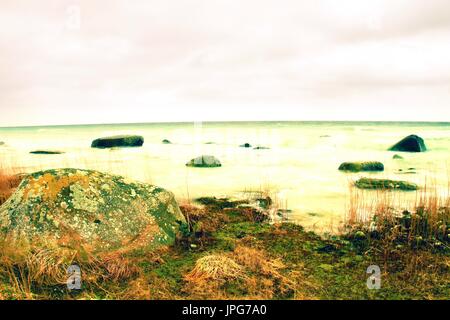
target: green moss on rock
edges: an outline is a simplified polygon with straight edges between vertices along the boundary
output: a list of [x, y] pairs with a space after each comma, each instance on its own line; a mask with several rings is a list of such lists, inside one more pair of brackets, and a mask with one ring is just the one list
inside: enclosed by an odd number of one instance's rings
[[364, 189], [375, 189], [394, 190], [413, 191], [418, 189], [417, 185], [413, 183], [404, 181], [398, 181], [385, 179], [381, 179], [361, 178], [355, 184], [357, 188]]
[[122, 136], [116, 136], [100, 138], [93, 141], [91, 147], [94, 148], [107, 148], [128, 147], [141, 147], [144, 143], [144, 139], [142, 136], [132, 135], [124, 135]]
[[340, 165], [339, 170], [344, 171], [358, 172], [365, 171], [384, 171], [384, 165], [380, 162], [345, 162]]
[[152, 249], [162, 245], [168, 245], [174, 242], [179, 230], [186, 222], [172, 193], [151, 185], [128, 181], [124, 178], [94, 171], [71, 169], [59, 169], [34, 173], [26, 177], [12, 196], [0, 209], [0, 229], [3, 236], [16, 240], [32, 243], [37, 239], [41, 242], [49, 243], [53, 245], [76, 248], [81, 246], [90, 248], [94, 252], [117, 250]]
[[207, 168], [220, 167], [223, 165], [221, 163], [216, 157], [208, 155], [204, 155], [193, 159], [186, 164], [186, 166], [191, 167]]

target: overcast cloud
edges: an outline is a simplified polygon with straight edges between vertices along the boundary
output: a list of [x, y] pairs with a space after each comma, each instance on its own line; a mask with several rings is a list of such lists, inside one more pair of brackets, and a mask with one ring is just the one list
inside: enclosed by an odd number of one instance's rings
[[448, 0], [401, 0], [379, 1], [343, 0], [339, 1], [259, 0], [234, 1], [226, 0], [171, 0], [165, 1], [143, 0], [71, 0], [0, 0], [0, 126], [46, 124], [219, 120], [406, 120], [450, 121], [450, 5]]

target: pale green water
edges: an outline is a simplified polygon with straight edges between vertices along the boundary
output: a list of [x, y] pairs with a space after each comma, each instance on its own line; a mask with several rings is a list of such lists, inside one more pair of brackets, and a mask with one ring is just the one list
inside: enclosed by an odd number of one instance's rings
[[[365, 123], [289, 122], [251, 123], [205, 123], [201, 126], [192, 124], [147, 124], [14, 128], [0, 129], [0, 140], [6, 143], [0, 147], [1, 164], [5, 167], [14, 167], [25, 172], [58, 167], [74, 167], [107, 171], [155, 184], [173, 191], [179, 200], [201, 196], [232, 196], [243, 190], [270, 190], [284, 206], [295, 211], [291, 217], [308, 226], [322, 227], [341, 220], [347, 208], [349, 183], [356, 178], [368, 174], [346, 174], [336, 170], [341, 162], [356, 160], [370, 160], [384, 162], [386, 169], [385, 173], [369, 174], [373, 176], [407, 180], [421, 184], [434, 178], [442, 193], [448, 192], [448, 174], [450, 166], [450, 123]], [[118, 134], [137, 134], [145, 136], [144, 148], [113, 150], [94, 150], [89, 147], [94, 138]], [[417, 134], [425, 139], [429, 152], [419, 154], [403, 153], [405, 160], [392, 160], [394, 153], [385, 150], [398, 141], [409, 134]], [[203, 154], [214, 155], [221, 160], [223, 167], [212, 169], [185, 168], [186, 161]], [[65, 151], [65, 155], [32, 155], [28, 152], [37, 149], [55, 149]], [[255, 146], [260, 145], [270, 147], [269, 151], [238, 148], [247, 142]], [[400, 174], [398, 169], [416, 168], [417, 174]], [[415, 193], [402, 194], [405, 199], [413, 201]], [[160, 142], [167, 138], [174, 143], [166, 146]], [[216, 144], [204, 144], [212, 141]]]

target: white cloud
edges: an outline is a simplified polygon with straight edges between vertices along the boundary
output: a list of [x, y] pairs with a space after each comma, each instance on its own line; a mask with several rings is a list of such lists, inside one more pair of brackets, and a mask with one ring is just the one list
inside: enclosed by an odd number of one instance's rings
[[[38, 3], [24, 0], [3, 0], [0, 9], [0, 105], [3, 111], [0, 125], [90, 122], [159, 121], [189, 121], [201, 116], [205, 120], [304, 120], [308, 119], [371, 120], [450, 120], [450, 83], [449, 6], [445, 0], [375, 1], [342, 0], [298, 1], [253, 0], [233, 2], [223, 0], [163, 1], [91, 1], [43, 0]], [[67, 27], [74, 12], [66, 9], [74, 5], [80, 5], [80, 29]], [[368, 108], [363, 114], [361, 108]]]

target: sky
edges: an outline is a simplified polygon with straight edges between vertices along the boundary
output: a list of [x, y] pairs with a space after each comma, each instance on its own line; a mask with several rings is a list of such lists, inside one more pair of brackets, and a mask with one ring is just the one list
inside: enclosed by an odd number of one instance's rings
[[314, 0], [249, 0], [241, 1], [219, 0], [95, 0], [0, 0], [0, 126], [144, 122], [302, 120], [442, 121], [450, 121], [450, 5], [448, 0]]

